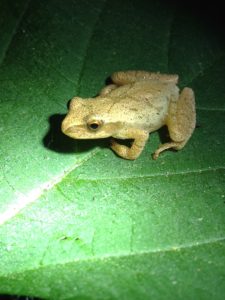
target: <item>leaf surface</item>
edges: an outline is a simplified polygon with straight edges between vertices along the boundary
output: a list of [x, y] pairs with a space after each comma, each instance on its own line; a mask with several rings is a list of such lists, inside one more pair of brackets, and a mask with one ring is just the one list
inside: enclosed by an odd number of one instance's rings
[[[224, 201], [225, 194], [224, 123], [225, 115], [224, 92], [225, 50], [221, 32], [212, 27], [203, 16], [177, 5], [168, 4], [163, 1], [78, 1], [23, 1], [17, 2], [1, 0], [0, 71], [0, 129], [1, 133], [0, 152], [0, 293], [28, 295], [50, 299], [223, 299], [225, 292], [225, 208]], [[160, 142], [160, 135], [154, 132], [139, 159], [133, 161], [127, 161], [117, 157], [108, 147], [108, 141], [76, 141], [63, 136], [60, 131], [60, 124], [67, 110], [66, 104], [73, 96], [92, 97], [103, 87], [108, 76], [116, 70], [143, 69], [155, 71], [176, 73], [180, 75], [180, 87], [189, 86], [194, 89], [196, 96], [198, 127], [190, 141], [183, 150], [178, 152], [167, 151], [155, 162], [150, 157]]]

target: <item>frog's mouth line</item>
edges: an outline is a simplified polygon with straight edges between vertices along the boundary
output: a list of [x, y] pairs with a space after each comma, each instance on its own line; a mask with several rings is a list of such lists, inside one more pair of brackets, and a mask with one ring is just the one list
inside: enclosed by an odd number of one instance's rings
[[82, 127], [82, 126], [77, 125], [79, 126], [71, 126], [64, 128], [64, 126], [62, 126], [62, 132], [67, 135], [76, 133], [78, 130], [79, 132]]
[[87, 139], [87, 134], [82, 134], [83, 130], [84, 131], [82, 126], [77, 125], [73, 125], [65, 128], [62, 126], [62, 132], [66, 135], [72, 138], [79, 139]]
[[111, 136], [112, 135], [106, 134], [103, 130], [102, 132], [98, 131], [91, 131], [87, 133], [87, 132], [82, 125], [72, 125], [72, 126], [64, 128], [62, 125], [62, 132], [66, 135], [74, 139], [79, 139], [83, 140], [90, 139], [107, 138]]

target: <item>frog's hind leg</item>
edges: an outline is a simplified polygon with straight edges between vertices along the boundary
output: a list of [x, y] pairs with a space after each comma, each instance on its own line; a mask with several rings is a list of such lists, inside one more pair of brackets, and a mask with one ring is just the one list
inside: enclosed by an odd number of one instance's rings
[[161, 145], [155, 152], [153, 156], [154, 159], [158, 158], [159, 154], [164, 150], [172, 148], [176, 150], [179, 150], [183, 148], [191, 136], [195, 128], [196, 122], [195, 102], [194, 93], [192, 89], [188, 88], [184, 88], [181, 93], [179, 97], [178, 101], [172, 99], [170, 103], [168, 115], [166, 122], [171, 140], [171, 142]]
[[117, 85], [123, 85], [133, 83], [139, 81], [151, 80], [164, 82], [177, 84], [178, 80], [178, 75], [168, 74], [163, 74], [155, 72], [139, 71], [120, 71], [112, 74], [111, 77], [112, 81]]

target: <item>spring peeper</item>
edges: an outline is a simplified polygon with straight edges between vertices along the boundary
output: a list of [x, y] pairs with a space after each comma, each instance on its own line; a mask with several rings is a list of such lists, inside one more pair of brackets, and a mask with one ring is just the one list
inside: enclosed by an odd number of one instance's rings
[[[112, 137], [111, 148], [120, 156], [126, 159], [134, 160], [140, 155], [149, 137], [149, 133], [153, 132], [166, 124], [171, 141], [167, 143], [160, 145], [153, 155], [154, 159], [158, 158], [159, 154], [163, 151], [170, 148], [178, 150], [183, 148], [191, 136], [194, 130], [196, 122], [195, 102], [193, 90], [186, 87], [180, 93], [177, 85], [178, 79], [178, 75], [171, 75], [141, 71], [126, 71], [124, 72], [116, 72], [111, 77], [113, 83], [103, 88], [97, 97], [93, 98], [84, 99], [76, 97], [71, 100], [69, 111], [62, 123], [62, 129], [63, 133], [74, 139], [92, 139]], [[114, 139], [133, 139], [132, 147], [128, 147], [119, 143]]]

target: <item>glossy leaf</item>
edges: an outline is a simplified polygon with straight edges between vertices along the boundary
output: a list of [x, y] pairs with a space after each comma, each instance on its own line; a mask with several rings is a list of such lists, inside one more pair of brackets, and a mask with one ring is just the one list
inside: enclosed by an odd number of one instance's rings
[[[225, 192], [224, 125], [225, 113], [224, 94], [225, 50], [222, 34], [215, 19], [209, 21], [203, 13], [191, 10], [189, 5], [179, 5], [175, 2], [135, 0], [129, 1], [58, 1], [10, 1], [0, 0], [0, 112], [0, 136], [0, 293], [35, 296], [45, 299], [160, 299], [224, 299], [225, 289]], [[165, 132], [153, 133], [140, 158], [134, 161], [123, 160], [115, 155], [108, 147], [109, 140], [77, 141], [64, 137], [60, 130], [60, 124], [67, 110], [67, 102], [75, 95], [90, 97], [96, 95], [112, 72], [126, 69], [141, 69], [180, 74], [180, 87], [189, 86], [195, 89], [198, 125], [191, 140], [183, 150], [178, 152], [168, 151], [162, 154], [156, 162], [150, 158]]]

